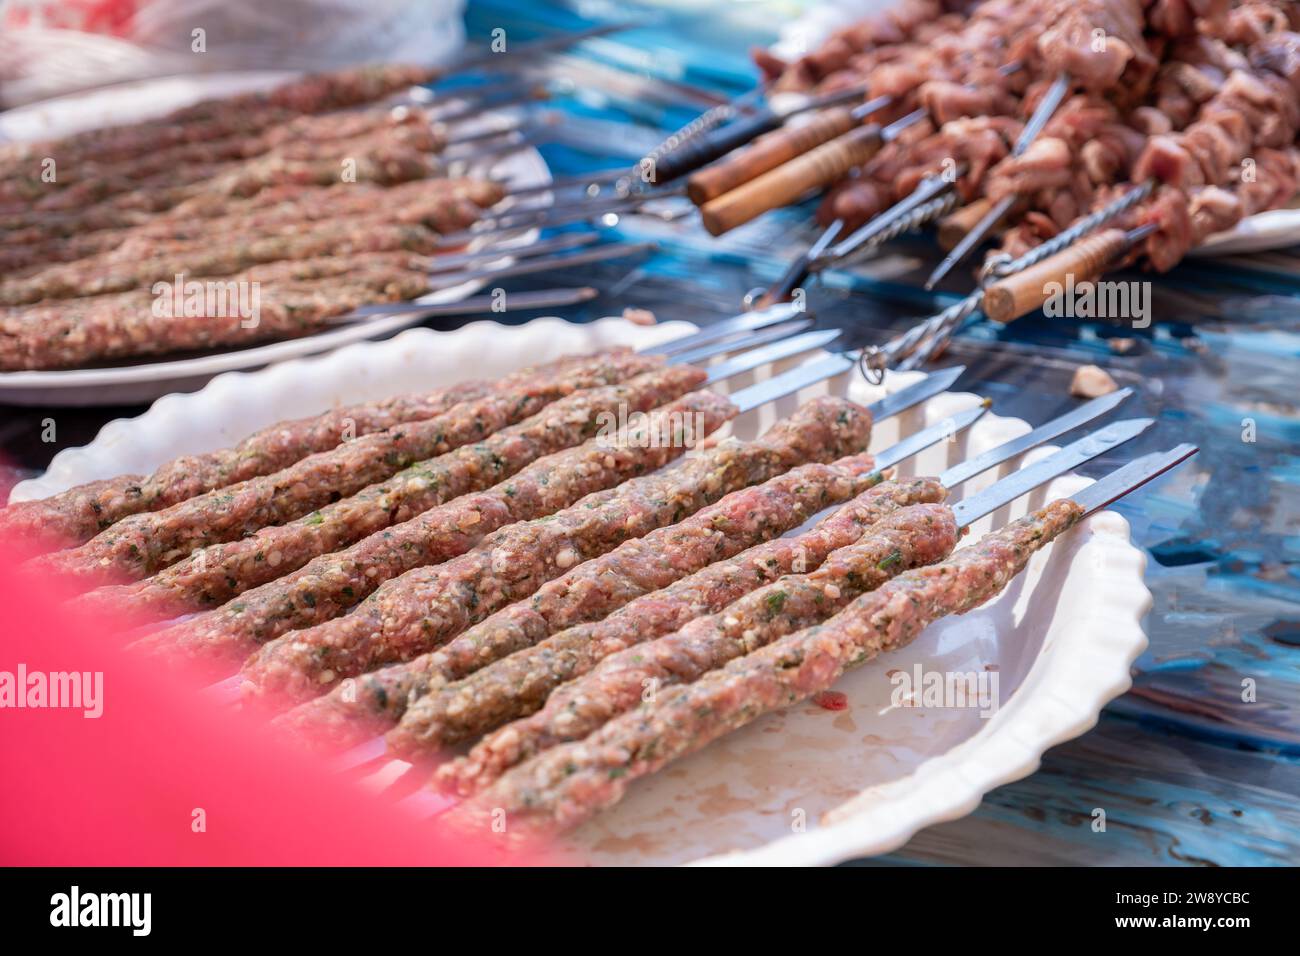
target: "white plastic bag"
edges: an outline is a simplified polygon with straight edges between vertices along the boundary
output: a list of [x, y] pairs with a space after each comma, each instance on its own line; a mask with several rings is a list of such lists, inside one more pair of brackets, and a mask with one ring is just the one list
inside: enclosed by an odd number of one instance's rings
[[0, 104], [8, 107], [79, 90], [148, 77], [250, 70], [319, 70], [379, 61], [435, 63], [448, 59], [463, 45], [462, 0], [0, 0]]

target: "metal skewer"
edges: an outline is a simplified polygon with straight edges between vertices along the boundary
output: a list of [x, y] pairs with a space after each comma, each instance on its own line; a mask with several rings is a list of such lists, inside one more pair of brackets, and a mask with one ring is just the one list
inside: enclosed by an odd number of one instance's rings
[[710, 343], [695, 349], [690, 349], [678, 352], [667, 359], [669, 365], [698, 363], [719, 355], [758, 347], [812, 327], [812, 320], [804, 318], [791, 320], [730, 341]]
[[[832, 261], [842, 260], [863, 248], [880, 242], [879, 237], [893, 229], [896, 223], [907, 219], [912, 212], [935, 199], [953, 191], [955, 181], [940, 175], [930, 175], [921, 181], [912, 193], [861, 227], [827, 252], [825, 258]], [[955, 171], [956, 179], [964, 175], [967, 167], [962, 163]]]
[[471, 118], [480, 116], [484, 111], [505, 109], [549, 99], [551, 95], [549, 88], [542, 84], [532, 84], [512, 94], [503, 96], [484, 97], [476, 101], [453, 106], [449, 103], [446, 111], [432, 110], [432, 121], [445, 125], [450, 125]]
[[533, 130], [559, 125], [564, 119], [563, 113], [553, 110], [546, 110], [510, 119], [500, 127], [487, 129], [469, 134], [462, 134], [450, 137], [446, 142], [446, 150], [470, 144], [478, 144], [517, 134], [526, 134]]
[[[763, 306], [780, 301], [788, 301], [811, 273], [822, 270], [855, 253], [872, 249], [944, 215], [956, 202], [956, 194], [950, 182], [938, 175], [925, 178], [911, 194], [877, 216], [833, 247], [829, 244], [838, 239], [846, 224], [841, 218], [832, 222], [808, 251], [793, 261], [780, 279], [760, 295], [750, 292], [745, 302]], [[958, 176], [964, 175], [964, 165], [958, 169]]]
[[980, 518], [1010, 503], [1028, 491], [1052, 479], [1137, 437], [1153, 425], [1155, 420], [1151, 418], [1139, 418], [1115, 422], [1022, 469], [984, 490], [957, 503], [953, 508], [959, 528], [967, 527]]
[[699, 346], [801, 317], [801, 311], [791, 305], [779, 305], [769, 309], [741, 314], [711, 324], [698, 332], [677, 338], [642, 350], [645, 354], [673, 355]]
[[481, 220], [469, 229], [443, 235], [439, 244], [446, 248], [454, 248], [488, 235], [583, 222], [611, 215], [645, 212], [646, 205], [666, 197], [639, 194], [632, 196], [598, 200], [583, 200], [562, 206], [548, 206], [512, 214], [504, 213], [494, 218]]
[[1085, 509], [1085, 515], [1091, 515], [1177, 466], [1197, 453], [1198, 447], [1189, 443], [1183, 443], [1167, 451], [1154, 453], [1136, 459], [1070, 497]]
[[[966, 322], [978, 313], [983, 303], [984, 288], [979, 289], [881, 346], [873, 346], [863, 350], [859, 366], [867, 380], [875, 382], [882, 380], [885, 369], [897, 367], [903, 369], [914, 368], [922, 364]], [[990, 258], [983, 271], [983, 281], [1014, 275], [1066, 249], [1082, 238], [1129, 210], [1149, 196], [1155, 185], [1154, 180], [1147, 180], [1101, 208], [1078, 221], [1056, 236], [1014, 259], [1004, 255]]]
[[690, 122], [672, 133], [650, 151], [642, 162], [648, 160], [655, 166], [666, 155], [698, 137], [739, 116], [764, 94], [765, 88], [760, 84], [728, 103], [712, 107]]
[[489, 262], [509, 258], [528, 258], [584, 247], [600, 240], [600, 232], [571, 232], [538, 241], [518, 249], [494, 248], [476, 252], [443, 254], [427, 258], [429, 274], [450, 272], [482, 262]]
[[[527, 311], [546, 308], [559, 308], [582, 304], [599, 296], [598, 290], [589, 287], [547, 289], [513, 293], [504, 303], [506, 311]], [[412, 306], [399, 312], [419, 313], [421, 319], [443, 316], [456, 316], [502, 312], [503, 302], [494, 296], [473, 296], [451, 303], [406, 304]], [[361, 314], [355, 312], [327, 321], [326, 325], [341, 325], [374, 320], [379, 314]]]
[[[1017, 200], [1017, 196], [1012, 194], [995, 203], [985, 215], [941, 262], [926, 280], [923, 288], [930, 290], [958, 264], [983, 242], [985, 237], [1010, 210]], [[1036, 139], [1070, 91], [1072, 82], [1068, 74], [1061, 73], [1046, 92], [1023, 129], [1011, 153], [1013, 157], [1021, 156]]]
[[[646, 252], [657, 247], [651, 242], [612, 243], [566, 255], [555, 255], [530, 258], [496, 269], [487, 268], [441, 275], [431, 288], [435, 291], [472, 281], [497, 279], [531, 274], [548, 270], [621, 258]], [[381, 303], [359, 307], [353, 314], [362, 317], [420, 312], [426, 307], [417, 302]]]
[[637, 181], [635, 172], [626, 168], [620, 168], [575, 175], [552, 180], [551, 182], [512, 189], [502, 201], [522, 198], [544, 193], [554, 193], [577, 187], [591, 196], [593, 189], [606, 184], [614, 184], [621, 198], [625, 198], [632, 184]]

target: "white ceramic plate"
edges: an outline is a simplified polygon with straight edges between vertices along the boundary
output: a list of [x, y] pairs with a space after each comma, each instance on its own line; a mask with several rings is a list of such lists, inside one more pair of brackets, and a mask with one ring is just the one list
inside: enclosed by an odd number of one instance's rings
[[[623, 804], [579, 830], [567, 845], [593, 862], [627, 864], [706, 862], [825, 864], [895, 849], [920, 828], [969, 813], [992, 787], [1032, 774], [1045, 750], [1090, 729], [1105, 704], [1129, 687], [1129, 667], [1147, 643], [1139, 623], [1151, 600], [1143, 583], [1144, 555], [1129, 542], [1127, 524], [1114, 512], [1103, 512], [1046, 549], [998, 600], [968, 615], [929, 627], [910, 647], [858, 670], [837, 685], [849, 697], [849, 709], [836, 713], [807, 704], [768, 717], [638, 785]], [[111, 422], [87, 447], [59, 452], [46, 475], [17, 485], [14, 500], [45, 496], [93, 479], [148, 471], [176, 455], [223, 447], [276, 420], [310, 414], [332, 405], [447, 384], [469, 376], [498, 376], [531, 362], [612, 344], [646, 345], [689, 332], [684, 322], [643, 328], [611, 317], [585, 326], [544, 318], [516, 328], [481, 321], [447, 334], [414, 328], [383, 342], [354, 344], [324, 356], [282, 363], [257, 372], [226, 372], [194, 394], [166, 396], [137, 418]], [[997, 673], [1000, 706], [989, 720], [968, 709], [891, 708], [889, 673], [920, 663], [939, 671]], [[1028, 424], [989, 412], [956, 442], [929, 450], [903, 467], [902, 474], [929, 474], [1026, 431]], [[920, 373], [894, 374], [878, 389], [849, 374], [738, 418], [732, 431], [750, 437], [815, 395], [830, 391], [866, 402], [914, 381]], [[979, 400], [972, 394], [948, 394], [879, 425], [872, 446], [880, 449]], [[975, 536], [1087, 481], [1067, 476], [975, 526]], [[727, 383], [734, 390], [794, 364], [787, 362]], [[958, 490], [969, 494], [1013, 469], [1005, 467]], [[1044, 447], [1025, 457], [1030, 461], [1050, 452]], [[798, 819], [806, 820], [806, 832], [793, 831]]]
[[[131, 362], [119, 366], [51, 371], [0, 372], [0, 404], [51, 406], [87, 406], [147, 402], [169, 393], [194, 391], [219, 372], [255, 369], [283, 360], [324, 352], [350, 343], [381, 338], [424, 321], [419, 313], [404, 313], [341, 326], [299, 338], [169, 360]], [[101, 125], [139, 120], [206, 98], [274, 86], [293, 74], [276, 71], [250, 74], [231, 73], [136, 82], [88, 94], [65, 97], [0, 114], [0, 131], [12, 138], [38, 138], [50, 129], [87, 129], [87, 102], [91, 103]], [[492, 172], [520, 187], [547, 184], [552, 177], [541, 155], [531, 147], [510, 154], [492, 163]], [[463, 300], [485, 286], [485, 280], [474, 280], [433, 292], [415, 301], [442, 305]], [[539, 232], [531, 230], [508, 239], [470, 243], [470, 251], [500, 249], [503, 255], [534, 242]], [[507, 116], [478, 117], [466, 132], [504, 125]]]

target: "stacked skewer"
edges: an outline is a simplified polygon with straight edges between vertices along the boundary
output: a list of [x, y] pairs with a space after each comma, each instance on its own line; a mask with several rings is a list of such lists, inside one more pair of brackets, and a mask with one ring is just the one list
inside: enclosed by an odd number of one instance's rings
[[962, 2], [907, 0], [879, 17], [836, 32], [819, 50], [791, 64], [761, 53], [769, 91], [804, 95], [802, 103], [708, 132], [657, 164], [673, 177], [689, 175], [688, 194], [699, 204], [706, 229], [719, 235], [772, 209], [824, 192], [817, 215], [826, 232], [760, 301], [785, 300], [806, 276], [869, 250], [903, 232], [934, 222], [950, 255], [926, 282], [929, 288], [990, 238], [995, 241], [971, 296], [869, 356], [873, 370], [933, 356], [957, 327], [980, 311], [1003, 323], [1037, 309], [1069, 277], [1081, 282], [1134, 263], [1165, 272], [1197, 245], [1252, 214], [1291, 203], [1300, 182], [1300, 7], [1280, 0], [1157, 0], [1050, 0]]

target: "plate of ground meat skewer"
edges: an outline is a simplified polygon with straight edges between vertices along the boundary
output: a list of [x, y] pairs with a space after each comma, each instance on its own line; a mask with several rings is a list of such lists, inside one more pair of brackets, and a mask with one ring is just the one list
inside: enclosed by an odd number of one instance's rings
[[245, 76], [224, 76], [193, 86], [209, 97], [154, 118], [76, 132], [56, 140], [0, 145], [6, 180], [0, 202], [5, 237], [0, 250], [0, 398], [11, 403], [96, 404], [149, 400], [171, 391], [190, 391], [221, 371], [251, 368], [395, 332], [421, 320], [420, 312], [351, 317], [357, 306], [409, 301], [444, 305], [462, 300], [484, 285], [437, 264], [443, 253], [511, 251], [536, 239], [535, 229], [483, 239], [465, 233], [488, 209], [506, 198], [507, 186], [537, 187], [551, 180], [541, 155], [527, 146], [478, 163], [447, 150], [450, 131], [506, 129], [509, 117], [489, 113], [466, 118], [470, 126], [446, 127], [419, 101], [393, 102], [434, 72], [416, 67], [370, 67], [285, 81], [282, 74], [259, 75], [251, 93]]
[[[1084, 498], [1142, 460], [1092, 486], [1069, 469], [1143, 432], [1150, 420], [1102, 421], [1126, 396], [1105, 396], [1039, 427], [995, 414], [978, 395], [948, 390], [959, 371], [894, 374], [872, 387], [844, 355], [817, 350], [751, 366], [742, 341], [685, 352], [683, 322], [644, 327], [616, 318], [579, 326], [548, 318], [510, 329], [483, 321], [446, 334], [421, 329], [260, 370], [222, 374], [196, 393], [166, 397], [137, 419], [112, 422], [89, 447], [59, 454], [45, 477], [18, 485], [0, 520], [5, 540], [33, 546], [32, 570], [61, 576], [80, 593], [70, 605], [105, 622], [130, 613], [129, 652], [215, 680], [207, 705], [248, 707], [289, 742], [320, 749], [348, 775], [423, 815], [474, 828], [478, 809], [505, 807], [507, 820], [553, 822], [570, 831], [559, 848], [598, 863], [756, 862], [823, 863], [894, 848], [921, 827], [969, 812], [990, 788], [1032, 772], [1045, 749], [1083, 732], [1129, 681], [1129, 665], [1146, 645], [1140, 622], [1150, 600], [1124, 520], [1102, 508], [1119, 493]], [[961, 675], [983, 690], [960, 702], [927, 696], [932, 675]], [[709, 440], [638, 442], [686, 414]], [[602, 412], [645, 419], [612, 444], [591, 428]], [[902, 626], [882, 643], [859, 627]]]

